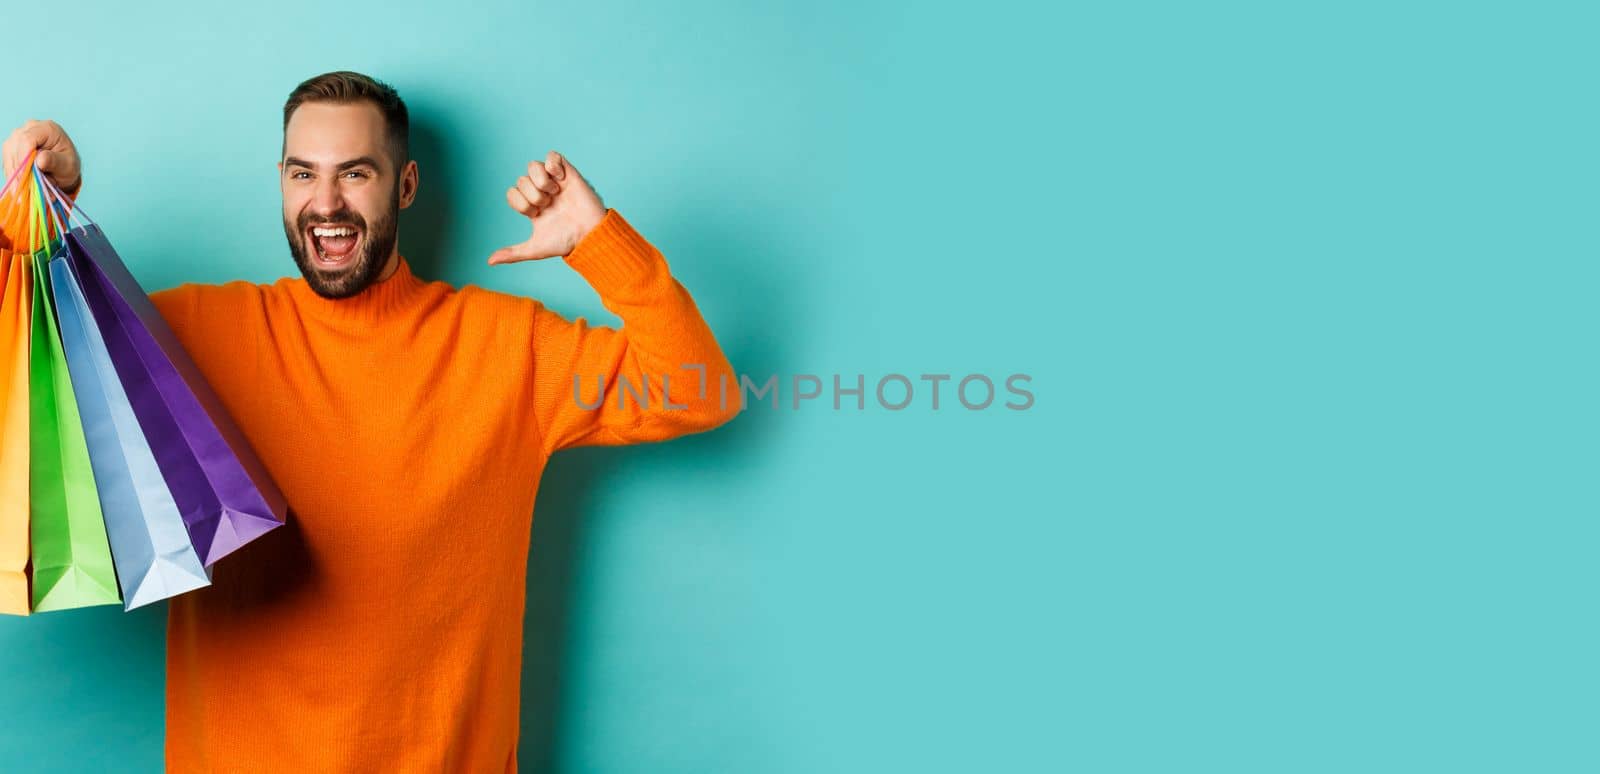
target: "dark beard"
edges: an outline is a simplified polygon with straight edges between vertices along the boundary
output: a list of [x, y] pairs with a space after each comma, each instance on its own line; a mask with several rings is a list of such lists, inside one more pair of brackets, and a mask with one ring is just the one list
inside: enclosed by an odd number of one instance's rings
[[[326, 217], [314, 217], [302, 211], [293, 227], [286, 218], [284, 226], [291, 252], [298, 267], [310, 288], [322, 298], [343, 299], [359, 294], [377, 281], [397, 241], [398, 185], [391, 196], [389, 211], [369, 225], [357, 212], [345, 209]], [[306, 231], [315, 224], [352, 224], [361, 229], [363, 243], [354, 265], [340, 272], [327, 272], [317, 268], [313, 257], [307, 253]]]

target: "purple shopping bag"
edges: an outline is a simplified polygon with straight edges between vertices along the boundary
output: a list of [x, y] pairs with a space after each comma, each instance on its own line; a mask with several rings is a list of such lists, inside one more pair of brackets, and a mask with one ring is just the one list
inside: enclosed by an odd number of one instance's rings
[[118, 256], [98, 226], [91, 222], [72, 229], [67, 235], [71, 260], [96, 324], [104, 339], [118, 378], [125, 390], [205, 567], [286, 521], [286, 500], [166, 322]]

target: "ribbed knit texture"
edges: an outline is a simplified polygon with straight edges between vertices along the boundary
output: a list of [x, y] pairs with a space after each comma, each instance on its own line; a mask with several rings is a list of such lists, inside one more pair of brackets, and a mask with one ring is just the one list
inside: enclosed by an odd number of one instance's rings
[[[499, 772], [516, 770], [526, 565], [536, 491], [549, 454], [567, 447], [659, 441], [720, 426], [739, 412], [736, 388], [723, 406], [717, 380], [734, 372], [688, 293], [671, 275], [665, 257], [611, 209], [565, 260], [624, 322], [620, 328], [569, 320], [530, 298], [418, 279], [404, 260], [392, 275], [349, 300], [323, 300], [298, 276], [267, 284], [184, 285], [151, 295], [288, 498], [290, 522], [216, 564], [213, 586], [172, 599], [168, 622], [166, 759], [169, 772]], [[619, 374], [651, 387], [648, 410], [629, 397], [620, 408], [614, 386]], [[583, 376], [583, 401], [593, 403], [597, 376], [604, 375], [608, 398], [598, 410], [583, 410], [573, 394], [573, 375]], [[710, 385], [701, 398], [698, 374], [683, 364], [705, 364]], [[673, 410], [661, 400], [662, 373], [670, 378]]]

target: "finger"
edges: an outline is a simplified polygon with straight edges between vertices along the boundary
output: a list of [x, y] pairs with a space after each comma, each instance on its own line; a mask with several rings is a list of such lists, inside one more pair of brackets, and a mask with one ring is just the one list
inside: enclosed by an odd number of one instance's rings
[[542, 163], [536, 161], [529, 164], [528, 171], [528, 177], [538, 189], [552, 195], [559, 193], [560, 186], [546, 169]]
[[559, 181], [565, 180], [568, 167], [567, 163], [563, 156], [553, 149], [547, 154], [545, 165], [550, 174]]
[[21, 165], [27, 162], [30, 154], [34, 149], [24, 138], [14, 137], [12, 141], [5, 165], [7, 178], [18, 171]]
[[[4, 160], [5, 174], [9, 177], [21, 164], [26, 162], [28, 155], [37, 149], [46, 148], [50, 140], [48, 127], [42, 122], [30, 119], [20, 127], [6, 140], [4, 148]], [[39, 163], [36, 157], [35, 163]]]
[[56, 121], [51, 120], [42, 122], [45, 133], [46, 141], [45, 146], [54, 149], [60, 149], [66, 147], [69, 143], [64, 129]]
[[39, 150], [35, 160], [35, 166], [48, 177], [50, 182], [59, 188], [66, 189], [73, 186], [74, 182], [65, 178], [69, 171], [64, 168], [68, 159], [66, 154], [57, 151]]
[[544, 256], [538, 255], [534, 245], [531, 241], [501, 248], [490, 255], [488, 261], [489, 265], [496, 265], [536, 259]]
[[538, 208], [531, 204], [518, 188], [514, 187], [507, 190], [506, 196], [508, 203], [512, 208], [523, 215], [532, 218], [537, 214]]
[[33, 163], [34, 169], [46, 175], [52, 183], [59, 188], [65, 184], [56, 176], [51, 174], [51, 169], [50, 165], [57, 155], [45, 150], [38, 150], [35, 154]]
[[30, 150], [48, 148], [58, 144], [57, 138], [53, 135], [50, 125], [44, 122], [31, 121], [23, 126], [21, 133], [21, 147], [19, 151], [23, 154]]
[[536, 208], [542, 209], [551, 202], [552, 197], [537, 188], [527, 175], [517, 179], [517, 188], [524, 196], [530, 204]]
[[23, 163], [27, 153], [33, 149], [28, 133], [29, 127], [26, 123], [11, 134], [4, 143], [4, 161], [5, 173], [8, 178]]
[[556, 246], [551, 238], [543, 237], [536, 231], [529, 239], [519, 244], [504, 247], [491, 254], [489, 261], [490, 265], [549, 258], [560, 254], [560, 248]]

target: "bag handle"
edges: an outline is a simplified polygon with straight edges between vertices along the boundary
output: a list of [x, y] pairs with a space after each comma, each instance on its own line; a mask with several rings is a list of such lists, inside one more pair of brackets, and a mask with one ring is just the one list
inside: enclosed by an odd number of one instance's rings
[[[31, 178], [27, 183], [29, 193], [30, 229], [29, 252], [38, 252], [46, 247], [49, 243], [48, 223], [40, 190]], [[29, 169], [36, 175], [36, 170]]]
[[52, 194], [45, 186], [46, 176], [35, 166], [31, 171], [30, 201], [33, 214], [33, 221], [36, 225], [35, 240], [31, 248], [36, 252], [46, 249], [53, 243], [63, 238], [67, 229], [63, 228], [63, 220], [56, 211], [50, 198]]
[[38, 149], [36, 148], [30, 151], [24, 162], [15, 169], [5, 183], [4, 187], [0, 187], [0, 197], [4, 196], [19, 177], [23, 170], [31, 168]]
[[38, 252], [49, 244], [52, 232], [59, 236], [59, 222], [46, 209], [45, 191], [37, 182], [43, 177], [34, 164], [36, 151], [30, 151], [28, 156], [0, 189], [0, 199], [10, 198], [11, 206], [26, 208], [22, 223], [23, 233], [18, 235], [17, 245], [30, 253]]
[[0, 199], [11, 197], [15, 204], [28, 208], [24, 225], [26, 232], [20, 242], [30, 252], [38, 252], [73, 228], [74, 224], [85, 227], [95, 222], [71, 197], [66, 196], [55, 183], [35, 165], [37, 150], [34, 148], [0, 188]]
[[41, 186], [46, 196], [59, 214], [63, 223], [69, 231], [75, 221], [80, 226], [86, 227], [95, 224], [94, 220], [75, 200], [68, 196], [56, 185], [52, 179], [35, 169], [35, 178]]
[[41, 193], [44, 204], [56, 228], [55, 235], [60, 236], [72, 226], [72, 215], [71, 210], [59, 196], [59, 190], [49, 185], [48, 177], [35, 168], [34, 173], [34, 184]]

